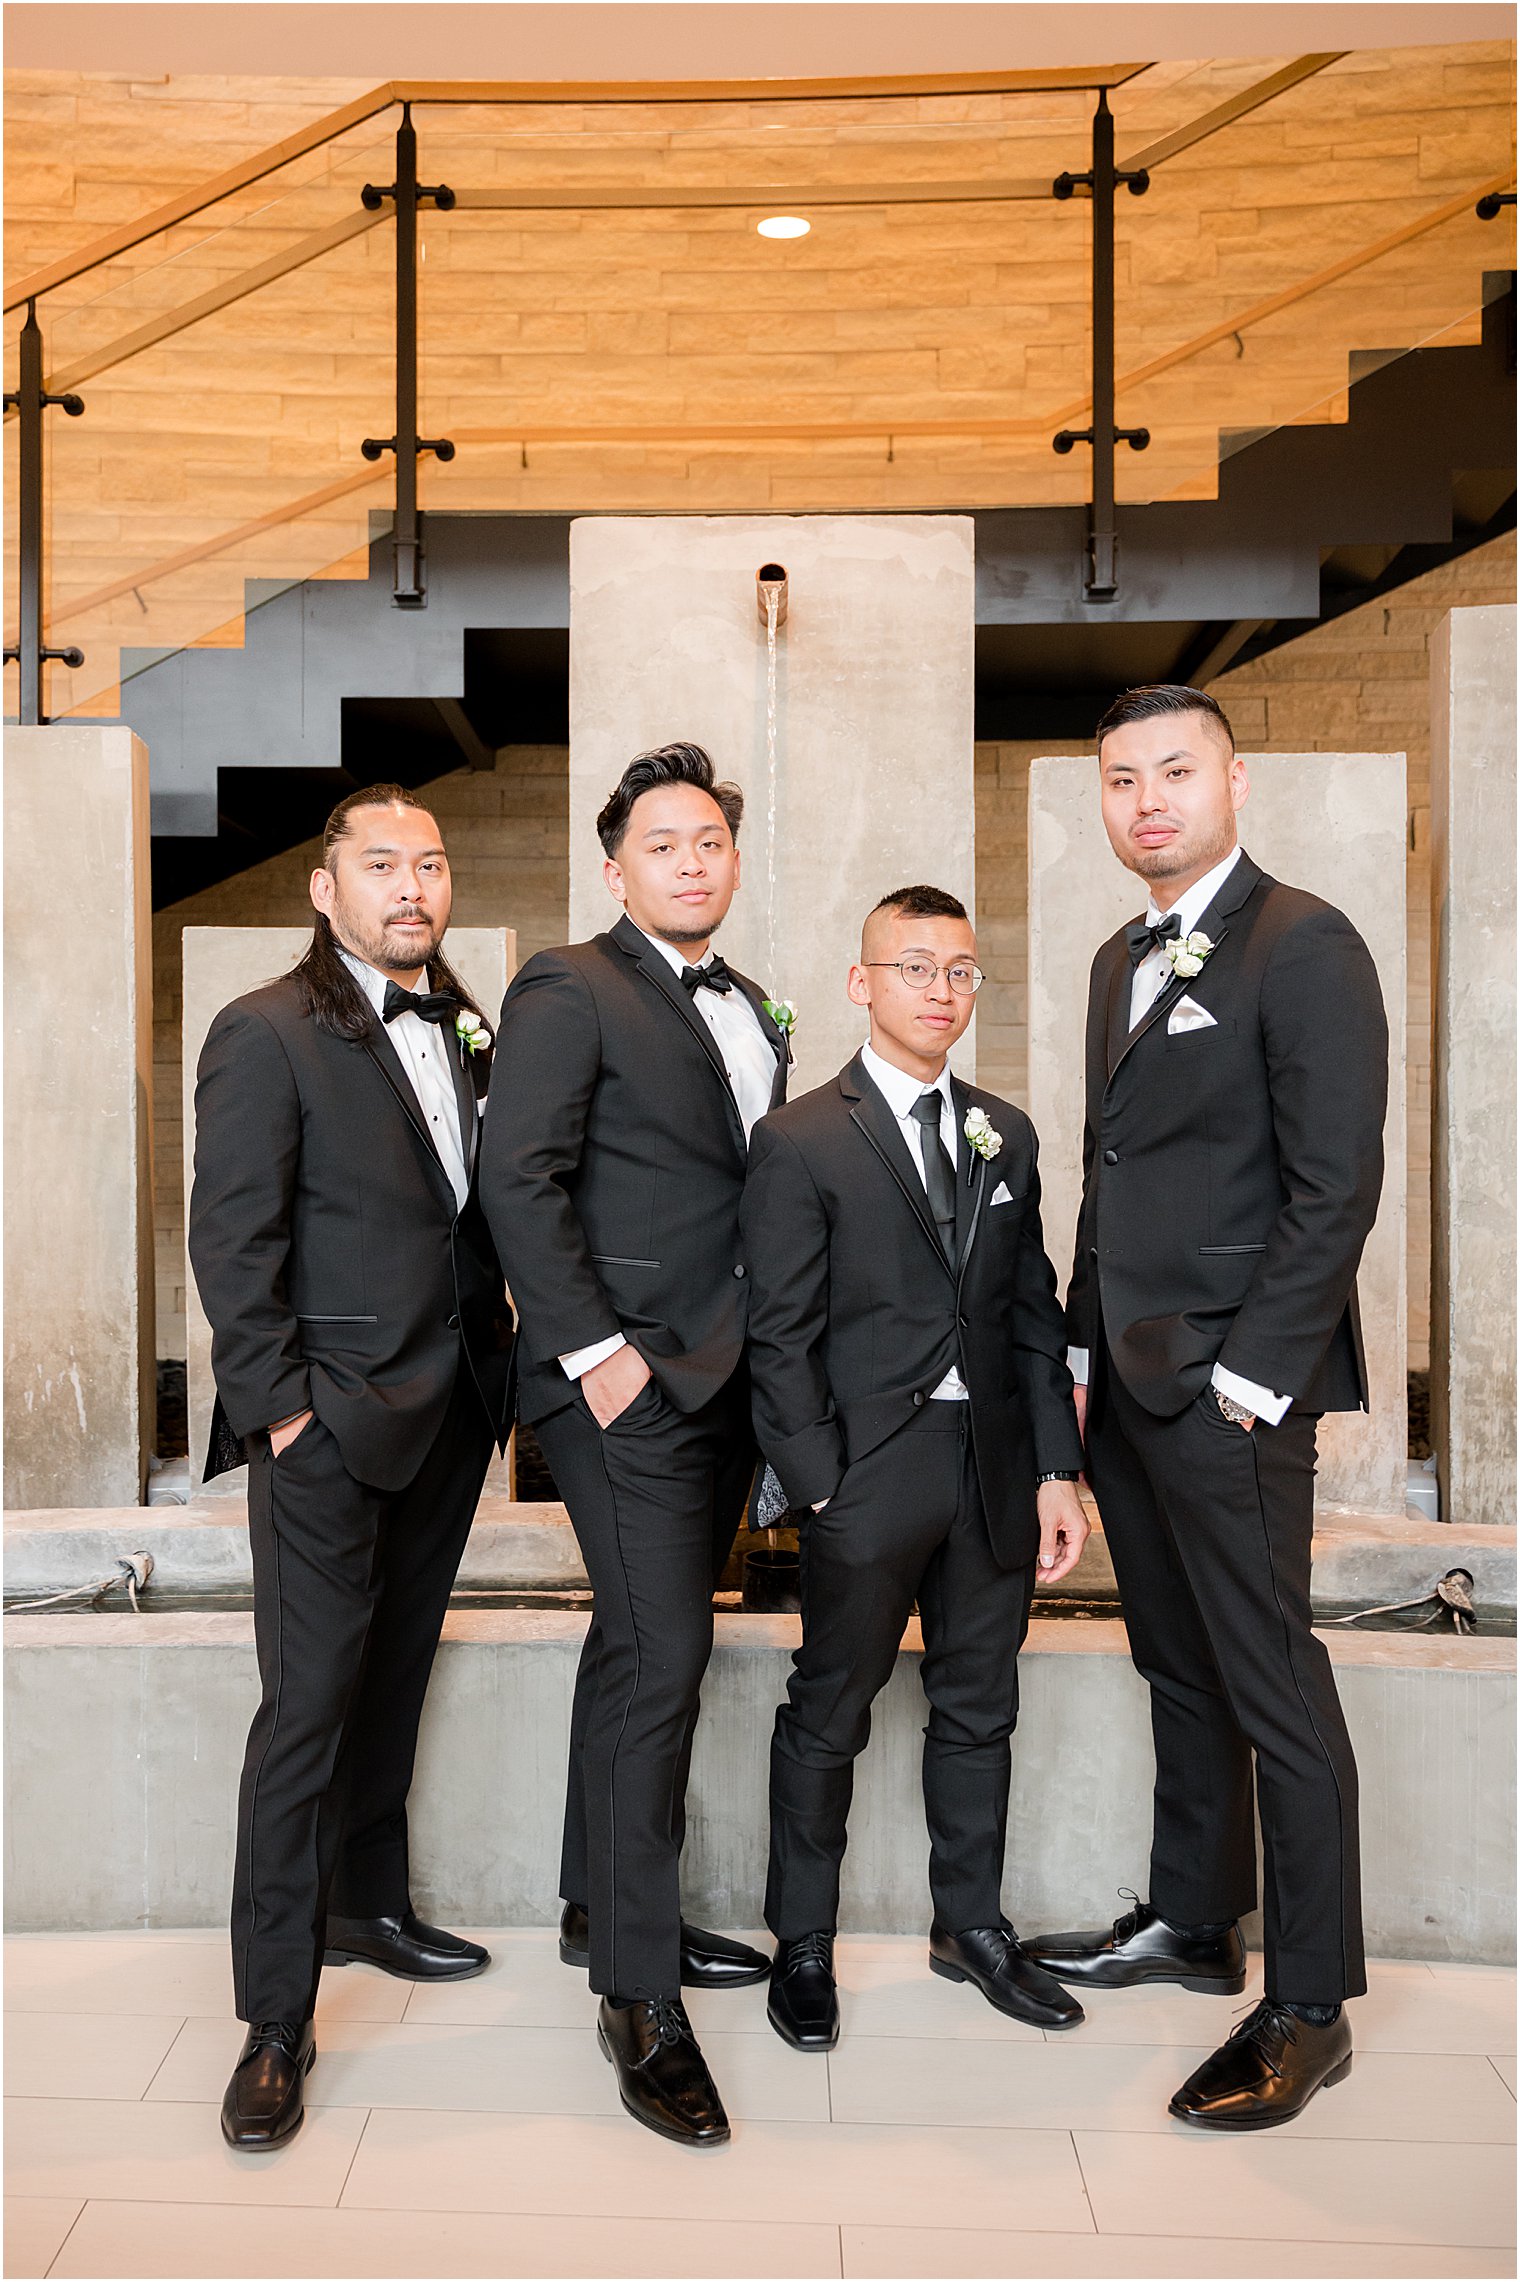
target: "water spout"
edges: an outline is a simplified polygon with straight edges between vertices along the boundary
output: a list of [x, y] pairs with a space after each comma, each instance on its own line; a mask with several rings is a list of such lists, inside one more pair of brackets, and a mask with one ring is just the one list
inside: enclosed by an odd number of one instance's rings
[[761, 565], [756, 575], [758, 615], [762, 623], [768, 623], [772, 605], [775, 610], [775, 622], [778, 627], [786, 622], [788, 607], [788, 575], [785, 566], [772, 562]]

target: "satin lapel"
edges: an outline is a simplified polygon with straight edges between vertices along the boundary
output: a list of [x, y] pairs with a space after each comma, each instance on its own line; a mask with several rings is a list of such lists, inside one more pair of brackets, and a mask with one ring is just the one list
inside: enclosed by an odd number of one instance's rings
[[1111, 966], [1108, 982], [1107, 1013], [1107, 1072], [1110, 1077], [1126, 1049], [1129, 1031], [1129, 1009], [1133, 969], [1122, 941]]
[[467, 1179], [472, 1169], [476, 1145], [478, 1120], [475, 1104], [475, 1090], [468, 1064], [471, 1059], [462, 1041], [454, 1031], [444, 1031], [444, 1036], [454, 1085], [464, 1163]]
[[748, 1154], [743, 1125], [722, 1056], [714, 1036], [696, 1009], [692, 997], [663, 956], [650, 945], [646, 944], [638, 960], [639, 969], [696, 1039], [718, 1075], [729, 1114], [734, 1137], [742, 1157]]
[[789, 1041], [766, 1010], [764, 998], [757, 985], [731, 967], [730, 976], [754, 1012], [766, 1039], [777, 1059], [769, 1103], [771, 1109], [781, 1106], [785, 1099], [786, 1075], [791, 1058]]
[[454, 1201], [453, 1185], [423, 1121], [413, 1089], [394, 1047], [378, 1022], [361, 1043], [393, 1094], [412, 1128], [425, 1147], [429, 1159]]
[[968, 1090], [952, 1078], [952, 1092], [958, 1120], [956, 1200], [956, 1239], [957, 1281], [964, 1277], [980, 1223], [988, 1167], [986, 1158], [972, 1151], [964, 1132], [965, 1116], [973, 1105]]
[[858, 1082], [859, 1096], [851, 1112], [852, 1119], [889, 1170], [908, 1203], [943, 1269], [951, 1273], [922, 1180], [896, 1121], [882, 1096], [861, 1070]]

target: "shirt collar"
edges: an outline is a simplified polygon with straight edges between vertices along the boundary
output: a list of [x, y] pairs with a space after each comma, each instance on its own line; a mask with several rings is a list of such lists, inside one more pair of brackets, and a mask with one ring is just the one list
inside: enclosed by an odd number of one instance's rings
[[339, 956], [369, 1000], [376, 1014], [382, 1014], [386, 985], [389, 978], [342, 946], [338, 945]]
[[[1198, 920], [1211, 903], [1240, 859], [1242, 852], [1238, 842], [1226, 858], [1184, 892], [1172, 908], [1178, 917], [1181, 934], [1186, 935], [1193, 931]], [[1147, 923], [1154, 925], [1162, 916], [1153, 897], [1148, 902]]]
[[[701, 960], [694, 962], [689, 959], [682, 947], [671, 944], [638, 927], [638, 932], [661, 954], [676, 974], [680, 975], [687, 966], [695, 964], [699, 970], [709, 965], [714, 955], [711, 944]], [[630, 921], [636, 928], [637, 923]]]
[[953, 1111], [953, 1096], [950, 1090], [950, 1071], [947, 1063], [931, 1087], [888, 1062], [867, 1042], [861, 1047], [861, 1058], [866, 1071], [899, 1121], [906, 1122], [912, 1117], [914, 1104], [926, 1090], [938, 1091]]

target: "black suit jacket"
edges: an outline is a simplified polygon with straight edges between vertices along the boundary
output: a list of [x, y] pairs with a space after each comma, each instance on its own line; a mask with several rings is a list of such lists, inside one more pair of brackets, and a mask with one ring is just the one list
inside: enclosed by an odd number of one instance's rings
[[[1135, 1399], [1160, 1418], [1177, 1414], [1206, 1387], [1216, 1363], [1313, 1411], [1364, 1409], [1368, 1394], [1354, 1279], [1380, 1200], [1389, 1036], [1376, 971], [1366, 944], [1340, 910], [1268, 877], [1244, 854], [1197, 925], [1216, 945], [1196, 978], [1171, 980], [1135, 1031], [1127, 1026], [1132, 970], [1122, 929], [1100, 948], [1092, 965], [1088, 1021], [1084, 1191], [1067, 1313], [1071, 1344], [1092, 1348], [1105, 1332], [1116, 1369]], [[1213, 1026], [1169, 1036], [1167, 1018], [1184, 992], [1215, 1017]]]
[[[973, 1446], [989, 1533], [998, 1561], [1011, 1568], [1033, 1559], [1038, 1543], [1037, 1476], [1083, 1465], [1055, 1276], [1042, 1244], [1035, 1130], [1024, 1113], [997, 1097], [951, 1080], [960, 1124], [972, 1107], [984, 1109], [1002, 1144], [990, 1162], [973, 1153], [962, 1134], [957, 1172], [956, 1263], [953, 1270], [940, 1243], [918, 1168], [886, 1102], [857, 1056], [835, 1080], [760, 1122], [753, 1135], [741, 1226], [751, 1278], [750, 1364], [758, 1439], [794, 1507], [832, 1497], [849, 1465], [904, 1425], [954, 1365], [969, 1389]], [[1001, 1188], [1011, 1201], [991, 1204]]]
[[240, 1439], [309, 1406], [333, 1433], [350, 1474], [382, 1490], [400, 1489], [414, 1476], [440, 1426], [464, 1355], [499, 1442], [511, 1423], [513, 1318], [475, 1186], [477, 1103], [489, 1081], [489, 1052], [470, 1056], [445, 1032], [472, 1186], [463, 1212], [428, 1132], [404, 1066], [378, 1018], [359, 1042], [337, 1037], [308, 1018], [296, 980], [287, 976], [229, 1004], [213, 1021], [197, 1069], [195, 1168], [188, 1229], [190, 1257], [210, 1326], [218, 1404], [207, 1477], [241, 1461]]
[[[566, 1405], [575, 1393], [557, 1358], [621, 1332], [639, 1350], [674, 1408], [692, 1413], [718, 1393], [742, 1361], [749, 1292], [737, 1232], [746, 1150], [744, 1129], [716, 1041], [673, 968], [626, 917], [594, 940], [537, 954], [516, 975], [502, 1005], [492, 1097], [482, 1142], [481, 1194], [522, 1325], [521, 1414], [530, 1423]], [[730, 969], [774, 1049], [773, 1103], [784, 1100], [788, 1060], [785, 1039], [766, 1013], [757, 985]]]

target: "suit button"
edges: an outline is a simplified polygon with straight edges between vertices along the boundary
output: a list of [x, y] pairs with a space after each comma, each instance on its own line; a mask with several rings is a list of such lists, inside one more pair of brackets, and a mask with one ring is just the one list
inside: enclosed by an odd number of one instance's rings
[[746, 1268], [741, 1264], [734, 1266], [733, 1272], [734, 1278], [743, 1279], [746, 1274]]
[[1099, 1256], [1098, 1248], [1095, 1246], [1089, 1248], [1090, 1259], [1097, 1260]]
[[1109, 1165], [1116, 1165], [1119, 1161], [1118, 1153], [1112, 1149], [1108, 1149], [1104, 1151], [1104, 1162]]
[[959, 1317], [959, 1323], [962, 1328], [969, 1328], [969, 1318], [962, 1313]]
[[913, 1396], [913, 1403], [914, 1407], [921, 1407], [927, 1399], [922, 1391], [916, 1391]]
[[452, 1315], [447, 1319], [446, 1328], [453, 1329], [459, 1327], [459, 1319], [457, 1315]]

